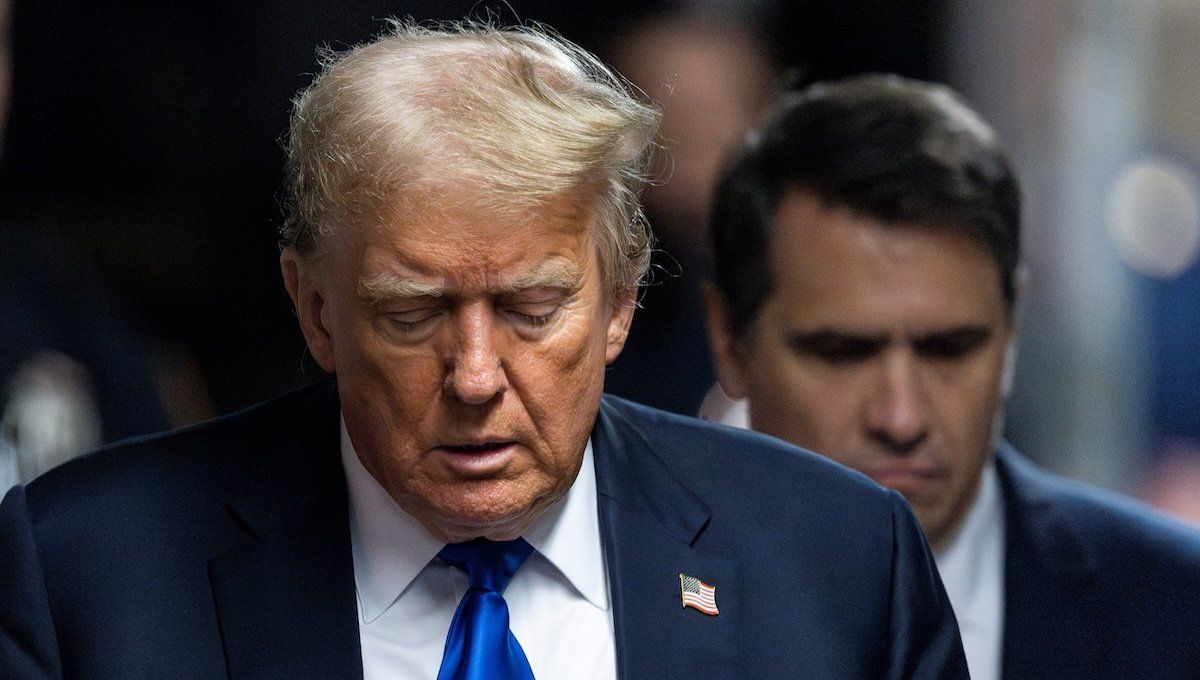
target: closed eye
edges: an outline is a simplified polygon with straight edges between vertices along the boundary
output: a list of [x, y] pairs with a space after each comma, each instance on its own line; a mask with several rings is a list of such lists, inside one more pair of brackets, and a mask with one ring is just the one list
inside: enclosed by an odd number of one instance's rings
[[949, 331], [936, 333], [916, 339], [913, 343], [914, 349], [918, 355], [931, 359], [944, 360], [953, 360], [965, 357], [988, 343], [992, 336], [992, 329], [981, 326], [969, 326], [955, 329]]
[[556, 311], [551, 313], [534, 315], [522, 313], [511, 309], [508, 313], [519, 322], [528, 326], [535, 328], [542, 327], [550, 323], [556, 315]]
[[845, 364], [859, 362], [875, 356], [886, 346], [887, 341], [884, 337], [861, 336], [828, 330], [824, 330], [811, 333], [796, 334], [789, 338], [789, 344], [793, 351], [799, 354], [810, 356], [831, 364]]
[[422, 296], [412, 298], [392, 300], [377, 307], [377, 312], [393, 328], [405, 333], [417, 332], [430, 327], [447, 310], [441, 297], [429, 296]]
[[552, 322], [563, 308], [563, 302], [568, 297], [565, 291], [554, 289], [536, 289], [516, 294], [501, 302], [501, 308], [504, 313], [521, 325], [533, 329], [541, 328]]
[[386, 314], [385, 317], [393, 326], [400, 330], [407, 332], [418, 331], [434, 322], [441, 314], [440, 310], [434, 309], [423, 309], [410, 311], [391, 313]]

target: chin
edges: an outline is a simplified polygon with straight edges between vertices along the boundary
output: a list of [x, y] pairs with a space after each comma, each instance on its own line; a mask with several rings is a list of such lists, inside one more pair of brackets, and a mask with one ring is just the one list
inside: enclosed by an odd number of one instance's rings
[[424, 522], [433, 534], [440, 537], [455, 536], [457, 542], [481, 536], [498, 540], [506, 540], [522, 535], [543, 511], [562, 496], [555, 487], [545, 490], [530, 491], [529, 485], [514, 484], [514, 480], [474, 480], [441, 486], [423, 502], [429, 522]]
[[437, 522], [441, 529], [438, 533], [455, 537], [457, 542], [479, 537], [484, 537], [495, 540], [506, 540], [517, 537], [527, 529], [537, 515], [530, 505], [481, 506], [471, 505], [465, 507], [455, 504], [448, 507], [439, 508], [437, 514]]
[[463, 542], [480, 537], [498, 541], [503, 540], [510, 540], [521, 536], [532, 522], [519, 514], [515, 516], [485, 517], [461, 517], [442, 524], [439, 531], [430, 531], [436, 536], [445, 540], [449, 543]]

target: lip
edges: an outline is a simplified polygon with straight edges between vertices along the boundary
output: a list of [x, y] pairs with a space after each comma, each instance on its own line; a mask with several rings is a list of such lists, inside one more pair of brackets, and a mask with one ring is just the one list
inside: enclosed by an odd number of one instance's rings
[[914, 466], [890, 466], [866, 472], [870, 477], [880, 485], [897, 491], [911, 500], [916, 499], [928, 498], [936, 495], [947, 476], [940, 470], [933, 468]]
[[517, 453], [518, 446], [517, 442], [508, 440], [494, 440], [443, 445], [433, 449], [433, 453], [438, 456], [451, 472], [463, 478], [486, 478], [496, 476], [510, 463]]

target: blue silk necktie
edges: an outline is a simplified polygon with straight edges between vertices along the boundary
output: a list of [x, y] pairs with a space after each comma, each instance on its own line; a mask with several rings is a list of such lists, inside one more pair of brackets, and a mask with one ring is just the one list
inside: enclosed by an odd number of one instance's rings
[[456, 609], [447, 638], [438, 680], [534, 680], [531, 669], [523, 651], [509, 627], [509, 611], [502, 594], [515, 573], [534, 548], [520, 538], [511, 541], [497, 542], [480, 539], [446, 546], [438, 555], [442, 560], [465, 571], [470, 579], [470, 586]]

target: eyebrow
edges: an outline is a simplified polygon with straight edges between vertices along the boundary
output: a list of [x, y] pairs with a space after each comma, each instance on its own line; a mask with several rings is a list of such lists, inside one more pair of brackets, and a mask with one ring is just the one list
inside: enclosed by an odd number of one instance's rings
[[813, 354], [825, 354], [836, 351], [845, 351], [849, 350], [863, 354], [871, 354], [883, 348], [888, 342], [888, 336], [883, 334], [862, 334], [825, 328], [809, 332], [798, 332], [788, 335], [788, 344], [795, 350]]
[[399, 276], [391, 272], [381, 274], [369, 280], [360, 280], [358, 287], [359, 295], [374, 305], [390, 299], [402, 298], [437, 297], [443, 296], [445, 291], [441, 285], [423, 282]]
[[[574, 263], [562, 259], [543, 261], [512, 280], [499, 285], [493, 293], [499, 295], [510, 295], [529, 290], [544, 288], [568, 291], [578, 290], [582, 285], [584, 274], [583, 269]], [[367, 280], [360, 280], [358, 287], [359, 295], [373, 305], [392, 299], [429, 297], [438, 299], [448, 293], [443, 285], [416, 280], [388, 272]]]
[[[890, 340], [887, 334], [858, 333], [830, 328], [821, 328], [813, 331], [792, 333], [788, 337], [788, 343], [793, 349], [814, 353], [851, 349], [861, 352], [868, 353], [882, 349]], [[908, 340], [915, 348], [937, 343], [949, 343], [966, 347], [983, 344], [992, 336], [993, 330], [986, 325], [966, 324], [908, 337]]]
[[985, 325], [966, 324], [964, 325], [930, 333], [912, 338], [911, 341], [915, 347], [929, 349], [936, 345], [953, 346], [963, 349], [979, 346], [987, 342], [993, 336], [993, 329]]
[[567, 291], [578, 290], [582, 285], [584, 277], [583, 268], [573, 262], [563, 259], [550, 259], [539, 263], [511, 281], [502, 284], [496, 292], [501, 295], [507, 295], [540, 288], [557, 289]]

